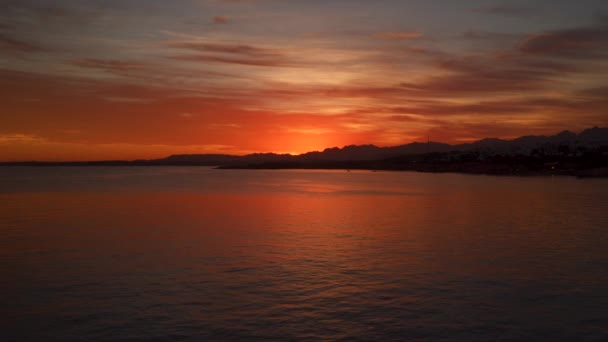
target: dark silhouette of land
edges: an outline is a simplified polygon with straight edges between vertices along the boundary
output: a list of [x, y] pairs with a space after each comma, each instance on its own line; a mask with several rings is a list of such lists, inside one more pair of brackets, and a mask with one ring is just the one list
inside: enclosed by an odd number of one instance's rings
[[421, 143], [417, 142], [393, 147], [379, 147], [372, 145], [352, 145], [341, 148], [336, 147], [297, 155], [266, 153], [258, 153], [242, 156], [219, 154], [200, 154], [174, 155], [160, 159], [123, 161], [118, 160], [74, 162], [5, 162], [0, 165], [63, 166], [217, 166], [222, 169], [353, 169], [376, 170], [405, 170], [425, 172], [452, 172], [503, 175], [571, 175], [583, 177], [608, 177], [608, 128], [593, 127], [578, 134], [566, 131], [550, 136], [525, 136], [511, 140], [494, 139], [490, 138], [464, 144], [452, 145], [434, 142]]

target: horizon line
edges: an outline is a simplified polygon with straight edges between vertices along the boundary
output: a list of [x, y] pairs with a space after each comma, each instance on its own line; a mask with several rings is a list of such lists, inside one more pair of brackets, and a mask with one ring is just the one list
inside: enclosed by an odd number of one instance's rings
[[322, 150], [317, 150], [309, 151], [297, 154], [276, 152], [254, 152], [242, 154], [210, 153], [181, 153], [171, 154], [164, 157], [144, 159], [145, 158], [125, 159], [111, 159], [89, 160], [58, 160], [54, 161], [48, 160], [0, 160], [0, 164], [19, 163], [93, 163], [116, 162], [158, 161], [175, 156], [213, 155], [235, 157], [243, 157], [253, 155], [257, 155], [272, 154], [282, 156], [289, 156], [296, 157], [311, 153], [322, 153], [328, 150], [335, 149], [342, 150], [347, 147], [372, 146], [378, 148], [386, 148], [397, 147], [415, 144], [441, 144], [451, 146], [456, 146], [470, 144], [486, 140], [492, 140], [511, 141], [526, 137], [549, 137], [558, 135], [565, 132], [569, 132], [578, 135], [585, 131], [592, 129], [607, 129], [608, 127], [597, 126], [593, 126], [577, 132], [569, 130], [563, 130], [551, 135], [524, 135], [509, 139], [505, 138], [488, 137], [456, 144], [445, 143], [441, 142], [428, 140], [425, 142], [415, 141], [398, 145], [393, 145], [381, 146], [373, 144], [351, 144], [340, 147], [336, 146], [326, 148]]

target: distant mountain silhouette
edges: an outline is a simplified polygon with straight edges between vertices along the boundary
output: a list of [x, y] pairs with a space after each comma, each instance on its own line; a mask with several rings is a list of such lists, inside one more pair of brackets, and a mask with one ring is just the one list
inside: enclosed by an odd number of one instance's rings
[[603, 128], [595, 127], [593, 128], [587, 129], [582, 132], [578, 135], [578, 139], [583, 142], [590, 144], [608, 144], [608, 128]]
[[388, 158], [394, 156], [408, 154], [418, 154], [432, 152], [440, 152], [452, 150], [452, 145], [432, 142], [428, 143], [420, 143], [416, 142], [404, 145], [389, 147], [380, 147], [373, 145], [351, 145], [340, 148], [335, 147], [326, 149], [321, 152], [309, 152], [295, 157], [297, 160], [306, 162], [325, 161], [332, 160], [336, 161], [357, 160], [375, 160]]
[[182, 155], [172, 155], [166, 158], [155, 160], [154, 161], [170, 164], [182, 164], [184, 165], [199, 164], [201, 163], [211, 165], [219, 165], [228, 164], [240, 161], [242, 157], [233, 155], [219, 154], [184, 154]]
[[416, 142], [397, 146], [383, 147], [372, 145], [350, 145], [340, 148], [336, 147], [296, 155], [267, 153], [255, 153], [242, 156], [222, 154], [181, 154], [159, 159], [124, 161], [50, 162], [33, 162], [0, 163], [0, 165], [20, 165], [53, 166], [59, 165], [92, 166], [102, 165], [109, 166], [195, 165], [206, 166], [221, 166], [225, 168], [317, 168], [384, 169], [428, 171], [439, 172], [443, 171], [510, 174], [530, 169], [535, 172], [545, 164], [551, 164], [551, 170], [555, 169], [558, 162], [564, 173], [572, 174], [573, 170], [586, 170], [591, 168], [608, 167], [608, 128], [593, 127], [578, 133], [565, 131], [549, 136], [538, 135], [524, 136], [510, 140], [488, 138], [469, 143], [452, 145], [438, 142]]
[[319, 152], [311, 152], [296, 156], [285, 155], [273, 160], [251, 161], [245, 162], [247, 155], [238, 162], [230, 165], [224, 165], [220, 168], [267, 169], [300, 169], [304, 168], [323, 169], [395, 170], [429, 172], [451, 172], [502, 175], [569, 175], [581, 177], [608, 177], [608, 129], [595, 127], [584, 131], [579, 134], [568, 131], [564, 131], [552, 136], [526, 136], [511, 140], [489, 138], [470, 143], [454, 145], [435, 143], [414, 143], [391, 147], [379, 147], [372, 145], [352, 145], [341, 148], [329, 148]]
[[539, 149], [556, 148], [560, 145], [564, 145], [574, 150], [578, 147], [588, 147], [608, 145], [608, 128], [593, 127], [578, 134], [570, 131], [563, 131], [557, 134], [549, 136], [524, 136], [511, 140], [488, 138], [469, 143], [452, 145], [443, 143], [433, 142], [422, 143], [416, 142], [397, 146], [385, 147], [380, 147], [373, 145], [350, 145], [340, 148], [336, 147], [328, 148], [322, 151], [314, 151], [297, 155], [266, 153], [256, 153], [243, 156], [212, 154], [173, 155], [166, 158], [150, 161], [163, 164], [202, 165], [225, 165], [292, 162], [301, 163], [312, 163], [334, 161], [365, 161], [380, 160], [405, 155], [458, 151], [476, 151], [494, 154], [530, 154]]

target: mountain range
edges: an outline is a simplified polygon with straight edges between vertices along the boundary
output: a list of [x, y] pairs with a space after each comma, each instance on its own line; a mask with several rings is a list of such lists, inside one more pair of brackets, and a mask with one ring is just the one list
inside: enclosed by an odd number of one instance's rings
[[[224, 168], [314, 168], [379, 169], [412, 170], [427, 171], [454, 170], [458, 172], [478, 172], [469, 170], [472, 162], [484, 162], [481, 173], [488, 169], [488, 164], [501, 165], [500, 172], [510, 173], [513, 165], [524, 165], [527, 170], [549, 162], [554, 163], [558, 156], [563, 165], [569, 164], [567, 171], [608, 166], [608, 128], [593, 127], [578, 133], [564, 131], [550, 136], [536, 135], [524, 136], [510, 140], [488, 138], [469, 143], [451, 145], [437, 142], [415, 142], [398, 146], [380, 147], [373, 145], [350, 145], [340, 148], [334, 147], [319, 151], [308, 152], [298, 155], [267, 153], [255, 153], [242, 156], [223, 154], [178, 154], [159, 159], [87, 161], [83, 162], [45, 162], [41, 161], [19, 162], [0, 162], [0, 165], [67, 166], [170, 166], [220, 166]], [[568, 164], [564, 158], [569, 158]], [[507, 165], [507, 169], [502, 168]]]
[[381, 160], [406, 155], [414, 155], [430, 153], [461, 152], [467, 152], [474, 151], [486, 154], [529, 155], [535, 153], [551, 153], [566, 145], [569, 151], [576, 151], [576, 149], [608, 146], [608, 128], [593, 127], [578, 133], [563, 131], [551, 136], [537, 135], [524, 136], [511, 140], [488, 138], [469, 143], [452, 145], [438, 142], [429, 142], [425, 143], [417, 142], [397, 146], [385, 147], [380, 147], [373, 145], [350, 145], [340, 148], [336, 147], [328, 148], [322, 151], [315, 151], [297, 155], [266, 153], [256, 153], [242, 156], [219, 154], [189, 154], [173, 155], [166, 158], [144, 161], [150, 163], [165, 165], [250, 165], [262, 163], [273, 163], [290, 162], [307, 163]]

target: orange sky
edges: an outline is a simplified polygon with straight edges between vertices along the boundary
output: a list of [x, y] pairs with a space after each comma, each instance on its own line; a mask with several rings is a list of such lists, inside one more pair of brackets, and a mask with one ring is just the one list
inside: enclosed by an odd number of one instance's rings
[[259, 152], [299, 153], [352, 144], [394, 145], [427, 140], [455, 143], [488, 137], [510, 138], [530, 134], [552, 134], [564, 129], [575, 130], [608, 125], [608, 3], [603, 1], [540, 1], [531, 6], [526, 1], [495, 2], [470, 0], [454, 2], [428, 1], [344, 1], [212, 0], [161, 2], [129, 0], [100, 3], [72, 1], [9, 1], [0, 15], [0, 161], [157, 158], [180, 153], [217, 153], [240, 154]]

